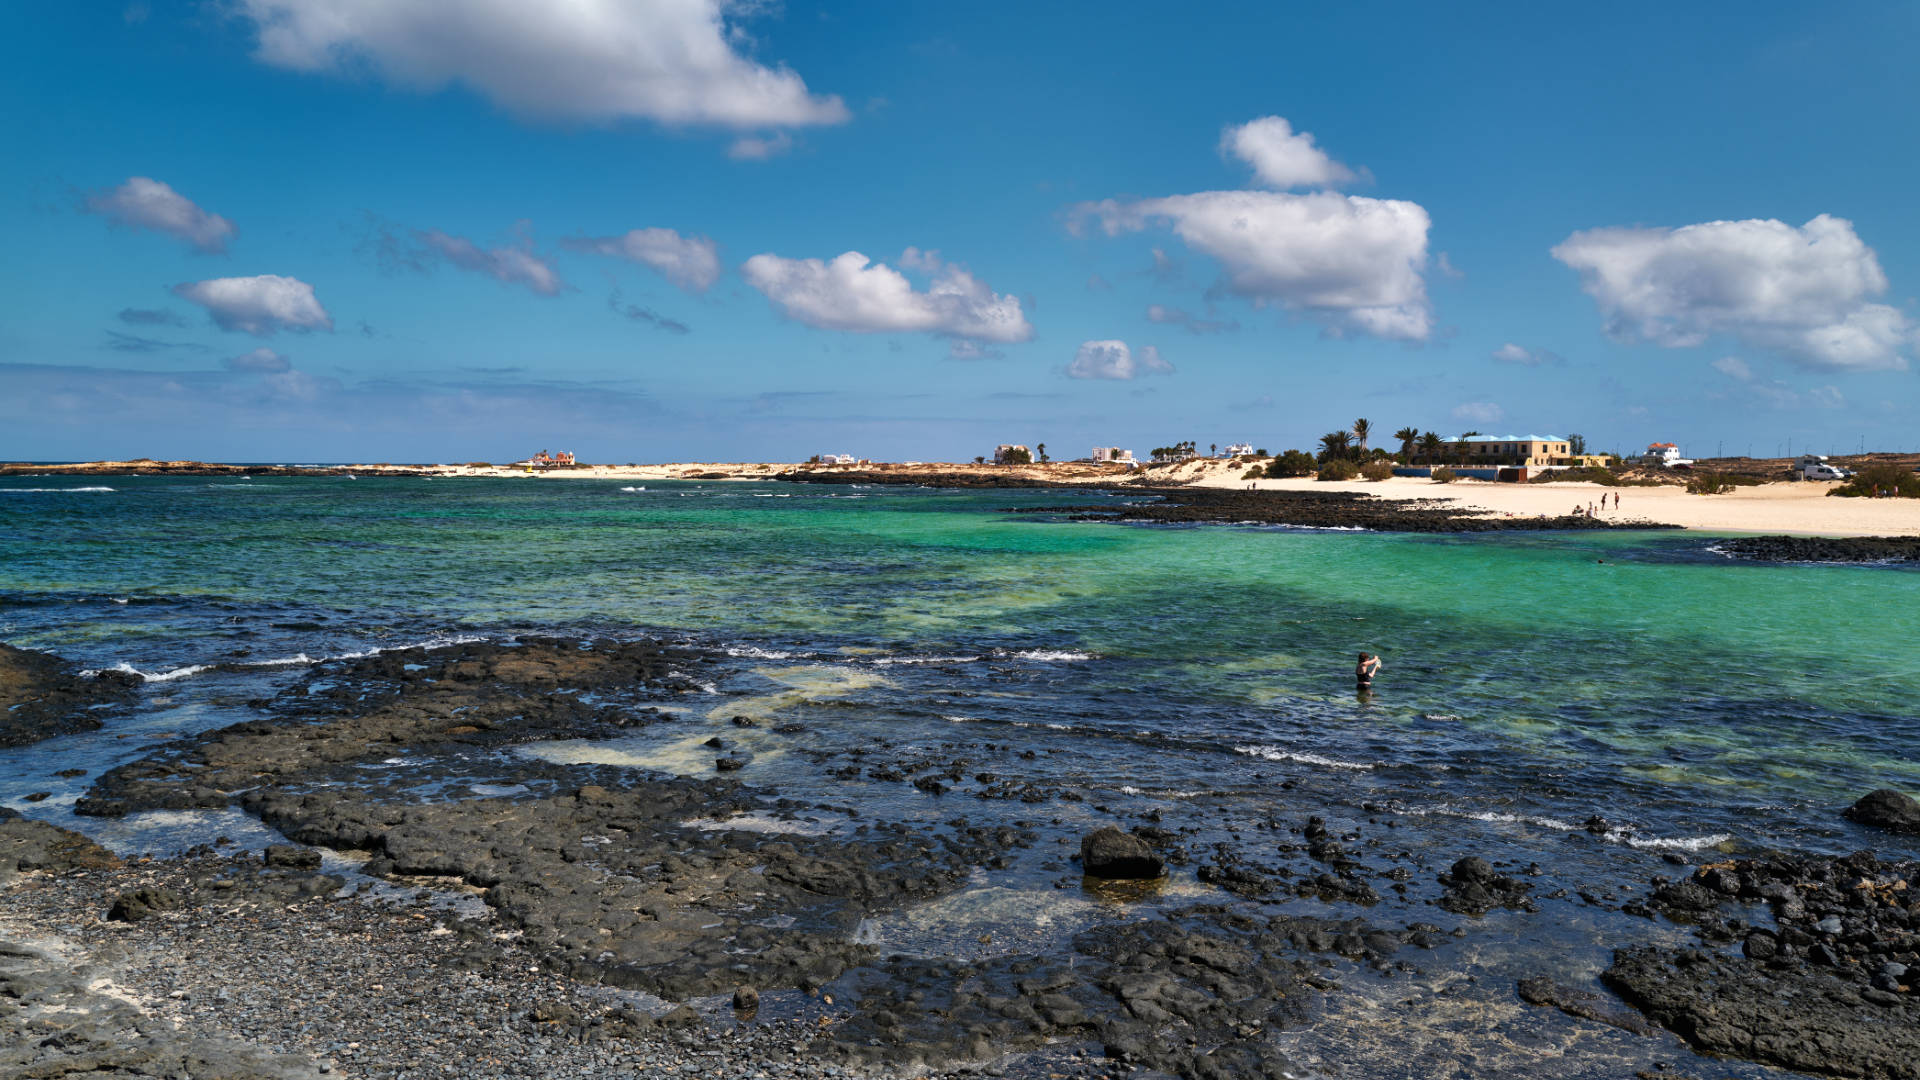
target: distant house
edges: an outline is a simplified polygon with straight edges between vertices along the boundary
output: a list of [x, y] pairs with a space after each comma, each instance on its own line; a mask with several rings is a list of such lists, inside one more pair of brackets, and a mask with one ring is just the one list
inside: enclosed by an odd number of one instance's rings
[[1650, 443], [1641, 461], [1645, 464], [1662, 467], [1671, 467], [1692, 464], [1692, 460], [1683, 458], [1677, 445], [1673, 443]]
[[1239, 443], [1241, 444], [1231, 444], [1222, 449], [1219, 456], [1223, 458], [1230, 458], [1254, 454], [1254, 447], [1250, 444]]
[[819, 464], [834, 465], [852, 465], [857, 464], [859, 459], [849, 454], [819, 454], [818, 459]]
[[1111, 463], [1134, 464], [1135, 460], [1131, 450], [1117, 447], [1094, 447], [1091, 454], [1091, 459], [1097, 463]]
[[1001, 444], [996, 447], [993, 460], [995, 464], [1029, 464], [1034, 460], [1027, 446], [1016, 444]]
[[514, 463], [514, 467], [533, 468], [572, 467], [577, 463], [574, 453], [565, 451], [551, 453], [543, 449], [528, 459]]

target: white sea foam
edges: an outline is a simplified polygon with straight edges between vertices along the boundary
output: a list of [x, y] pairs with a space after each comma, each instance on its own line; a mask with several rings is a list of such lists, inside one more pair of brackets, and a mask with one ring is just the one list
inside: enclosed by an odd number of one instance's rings
[[681, 822], [682, 827], [696, 828], [702, 831], [738, 831], [771, 834], [802, 835], [813, 836], [826, 834], [831, 830], [825, 825], [815, 822], [778, 819], [767, 814], [741, 813], [725, 819], [698, 819]]
[[623, 492], [633, 493], [634, 492], [644, 492], [648, 489], [644, 486], [622, 486], [619, 490]]
[[[418, 648], [436, 648], [451, 645], [477, 643], [489, 640], [485, 635], [469, 634], [455, 634], [400, 645], [370, 648], [366, 650], [314, 657], [301, 653], [286, 657], [232, 662], [229, 667], [260, 668], [310, 666], [329, 661], [365, 658], [386, 652]], [[208, 664], [192, 664], [161, 672], [143, 672], [125, 661], [106, 669], [83, 669], [82, 677], [97, 677], [107, 671], [116, 671], [140, 676], [145, 682], [168, 682], [213, 670], [222, 665]]]
[[724, 651], [731, 657], [776, 660], [793, 659], [797, 654], [788, 651], [768, 649], [752, 646], [729, 646]]
[[876, 666], [967, 663], [980, 661], [984, 657], [977, 655], [970, 656], [884, 657], [872, 660], [871, 663]]
[[168, 682], [194, 675], [211, 669], [211, 665], [189, 665], [163, 672], [142, 672], [126, 662], [122, 662], [109, 669], [83, 669], [80, 674], [84, 677], [93, 678], [110, 671], [136, 675], [147, 683]]
[[1408, 809], [1400, 812], [1410, 816], [1445, 816], [1498, 824], [1519, 824], [1565, 832], [1587, 832], [1606, 842], [1626, 845], [1640, 850], [1666, 850], [1699, 851], [1716, 847], [1734, 839], [1733, 834], [1719, 833], [1693, 837], [1658, 837], [1641, 835], [1631, 828], [1615, 826], [1594, 834], [1586, 826], [1547, 816], [1498, 811], [1468, 811], [1446, 806]]
[[0, 489], [0, 493], [110, 493], [116, 490], [112, 488], [103, 486], [85, 486], [72, 488], [16, 488]]
[[1080, 662], [1094, 659], [1094, 655], [1083, 651], [1050, 649], [1026, 649], [1017, 650], [1007, 654], [1014, 658], [1042, 662]]
[[1270, 745], [1234, 746], [1236, 752], [1272, 761], [1288, 761], [1337, 769], [1357, 771], [1369, 771], [1376, 768], [1376, 764], [1344, 761], [1308, 752], [1301, 752]]

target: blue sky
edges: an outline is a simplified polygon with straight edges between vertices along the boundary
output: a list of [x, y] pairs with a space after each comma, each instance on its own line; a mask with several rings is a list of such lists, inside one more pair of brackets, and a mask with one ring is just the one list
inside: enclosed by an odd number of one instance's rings
[[1920, 104], [1912, 62], [1920, 9], [1908, 4], [1540, 5], [1191, 5], [716, 5], [710, 0], [511, 5], [492, 0], [150, 0], [144, 3], [12, 6], [2, 15], [0, 218], [14, 240], [0, 271], [0, 458], [62, 459], [133, 455], [241, 460], [501, 460], [549, 446], [603, 461], [789, 459], [838, 450], [885, 459], [965, 459], [1011, 440], [1078, 457], [1096, 442], [1145, 449], [1179, 440], [1298, 448], [1362, 415], [1378, 430], [1583, 432], [1598, 449], [1676, 440], [1691, 454], [1911, 447], [1920, 392], [1920, 217], [1914, 211]]

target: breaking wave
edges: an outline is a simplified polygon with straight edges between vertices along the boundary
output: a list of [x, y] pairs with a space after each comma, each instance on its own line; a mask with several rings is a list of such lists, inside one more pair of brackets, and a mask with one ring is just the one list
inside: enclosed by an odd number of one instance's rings
[[1308, 752], [1294, 751], [1271, 745], [1234, 746], [1236, 752], [1271, 761], [1287, 761], [1330, 768], [1357, 771], [1369, 771], [1376, 768], [1376, 764], [1344, 761]]

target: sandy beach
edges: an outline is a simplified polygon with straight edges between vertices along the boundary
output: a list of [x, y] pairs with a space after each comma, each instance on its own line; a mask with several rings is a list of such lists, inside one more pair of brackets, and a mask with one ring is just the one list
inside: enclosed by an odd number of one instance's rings
[[[1693, 495], [1680, 486], [1608, 488], [1589, 483], [1507, 484], [1464, 480], [1446, 486], [1421, 478], [1396, 478], [1382, 482], [1322, 483], [1309, 479], [1255, 481], [1260, 490], [1299, 490], [1352, 489], [1392, 499], [1450, 498], [1491, 513], [1528, 517], [1560, 515], [1598, 501], [1602, 493], [1620, 495], [1620, 508], [1599, 513], [1602, 520], [1612, 517], [1646, 520], [1702, 531], [1832, 536], [1886, 536], [1920, 534], [1920, 500], [1891, 499], [1829, 498], [1826, 493], [1834, 484], [1817, 482], [1785, 482], [1742, 488], [1722, 495]], [[1245, 481], [1221, 479], [1206, 486], [1244, 486]]]

